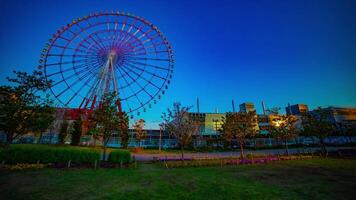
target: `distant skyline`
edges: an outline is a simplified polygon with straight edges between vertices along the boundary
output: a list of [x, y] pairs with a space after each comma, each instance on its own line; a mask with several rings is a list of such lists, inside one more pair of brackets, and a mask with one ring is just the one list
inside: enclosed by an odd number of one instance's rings
[[288, 103], [293, 104], [301, 103], [307, 104], [311, 110], [318, 106], [356, 107], [356, 1], [348, 0], [309, 0], [233, 1], [176, 1], [154, 0], [150, 1], [136, 0], [72, 0], [54, 1], [36, 0], [31, 1], [21, 0], [0, 0], [0, 84], [5, 84], [5, 77], [12, 75], [12, 70], [33, 71], [37, 66], [41, 51], [44, 45], [59, 28], [77, 18], [97, 11], [125, 11], [144, 18], [156, 25], [172, 44], [175, 58], [175, 68], [170, 87], [160, 101], [140, 117], [146, 119], [149, 128], [155, 127], [162, 113], [176, 101], [193, 106], [192, 111], [196, 111], [196, 98], [200, 98], [200, 112], [214, 112], [217, 107], [220, 112], [232, 111], [231, 100], [234, 99], [236, 110], [241, 102], [254, 102], [257, 112], [262, 113], [261, 103], [263, 99], [267, 108], [281, 107], [283, 112]]

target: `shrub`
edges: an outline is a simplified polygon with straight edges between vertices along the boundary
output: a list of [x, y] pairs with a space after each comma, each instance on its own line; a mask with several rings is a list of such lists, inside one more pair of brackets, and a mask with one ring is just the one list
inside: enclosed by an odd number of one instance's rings
[[59, 163], [64, 164], [71, 160], [72, 163], [81, 164], [87, 164], [92, 163], [100, 159], [100, 151], [94, 149], [78, 147], [55, 146], [41, 145], [26, 145], [14, 144], [0, 150], [0, 162], [3, 161], [10, 164], [25, 163], [37, 163], [38, 160], [42, 163]]
[[130, 151], [126, 150], [116, 149], [118, 150], [112, 150], [110, 154], [109, 155], [109, 162], [116, 163], [118, 164], [119, 163], [122, 161], [124, 163], [129, 163], [131, 159], [131, 155]]

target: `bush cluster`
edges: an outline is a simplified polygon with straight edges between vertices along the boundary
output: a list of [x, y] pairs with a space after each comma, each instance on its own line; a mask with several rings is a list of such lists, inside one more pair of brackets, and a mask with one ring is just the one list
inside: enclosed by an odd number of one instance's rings
[[68, 162], [69, 160], [73, 163], [80, 164], [87, 164], [95, 162], [100, 160], [100, 152], [99, 150], [82, 147], [55, 146], [41, 145], [34, 145], [14, 144], [16, 145], [11, 145], [5, 148], [0, 149], [0, 162], [4, 161], [8, 164], [27, 163], [37, 163], [38, 161], [41, 163], [59, 163], [64, 164]]
[[131, 154], [130, 151], [126, 150], [116, 149], [118, 150], [112, 150], [110, 154], [109, 155], [108, 161], [112, 163], [116, 163], [117, 164], [121, 163], [121, 161], [125, 164], [130, 162], [131, 158]]

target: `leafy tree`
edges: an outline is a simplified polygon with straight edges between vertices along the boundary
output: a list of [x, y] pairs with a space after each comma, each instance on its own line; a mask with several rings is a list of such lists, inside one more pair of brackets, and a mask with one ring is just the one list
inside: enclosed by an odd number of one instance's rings
[[40, 106], [36, 107], [36, 111], [31, 118], [30, 118], [26, 121], [26, 125], [31, 132], [35, 133], [35, 135], [39, 135], [37, 142], [38, 143], [42, 143], [42, 136], [44, 132], [48, 130], [51, 125], [52, 125], [55, 118], [55, 113], [56, 109], [51, 106], [49, 106], [49, 103], [42, 106]]
[[141, 140], [145, 138], [146, 138], [146, 131], [144, 129], [145, 124], [145, 120], [144, 119], [140, 119], [134, 123], [133, 128], [135, 132], [134, 136], [136, 136], [134, 137], [138, 140], [139, 146], [140, 148], [141, 146]]
[[256, 133], [257, 125], [257, 117], [255, 112], [241, 113], [233, 112], [231, 112], [226, 114], [226, 115], [223, 119], [222, 129], [220, 130], [222, 138], [231, 145], [232, 140], [237, 140], [239, 144], [240, 150], [240, 155], [243, 160], [244, 156], [244, 146], [247, 138], [254, 135]]
[[286, 116], [284, 115], [278, 115], [274, 118], [275, 120], [271, 122], [272, 124], [270, 127], [270, 133], [273, 137], [283, 141], [284, 143], [285, 148], [286, 152], [286, 155], [289, 155], [288, 144], [288, 140], [290, 140], [297, 137], [298, 133], [298, 131], [296, 127], [296, 123], [298, 120], [295, 116], [291, 115]]
[[80, 117], [79, 118], [75, 120], [72, 124], [71, 131], [70, 129], [71, 137], [72, 135], [71, 145], [79, 145], [82, 133], [82, 121]]
[[321, 149], [322, 154], [327, 157], [328, 153], [325, 142], [325, 138], [332, 134], [335, 129], [333, 125], [328, 119], [330, 112], [329, 114], [330, 111], [326, 109], [323, 109], [319, 107], [313, 111], [306, 114], [303, 118], [303, 124], [304, 134], [314, 136], [318, 138]]
[[69, 124], [67, 120], [65, 119], [64, 119], [61, 124], [59, 134], [58, 136], [59, 144], [64, 144], [65, 140], [65, 138], [66, 138], [68, 134], [68, 130]]
[[197, 126], [189, 117], [188, 112], [190, 108], [191, 107], [182, 107], [180, 103], [174, 103], [173, 108], [173, 109], [168, 108], [167, 113], [163, 113], [162, 117], [163, 121], [162, 126], [163, 124], [163, 129], [168, 132], [176, 138], [181, 149], [181, 156], [183, 162], [184, 160], [184, 149], [190, 144], [192, 140], [192, 136], [198, 131], [198, 127]]
[[116, 102], [117, 101], [115, 92], [111, 93], [108, 93], [103, 96], [102, 101], [99, 107], [95, 109], [94, 113], [93, 118], [96, 124], [96, 128], [99, 135], [102, 139], [103, 143], [103, 151], [105, 157], [106, 155], [106, 148], [111, 136], [112, 136], [114, 132], [119, 132], [120, 130], [120, 125], [122, 122], [122, 117], [120, 117], [121, 113], [119, 113], [117, 109]]
[[31, 74], [23, 72], [14, 71], [15, 78], [6, 77], [11, 84], [7, 86], [0, 86], [0, 108], [1, 112], [0, 117], [0, 129], [6, 133], [7, 139], [7, 144], [12, 143], [13, 140], [21, 136], [30, 132], [43, 132], [51, 125], [54, 119], [51, 115], [56, 111], [51, 107], [52, 103], [45, 94], [51, 83], [51, 81], [47, 81], [42, 75], [41, 71], [35, 71]]
[[123, 148], [127, 149], [128, 147], [129, 135], [128, 131], [129, 127], [129, 120], [128, 115], [124, 112], [118, 116], [119, 118], [119, 133], [121, 140], [121, 144]]
[[260, 132], [258, 124], [258, 118], [256, 114], [256, 111], [252, 112], [249, 112], [246, 120], [247, 124], [247, 132], [248, 130], [247, 136], [253, 140], [254, 146], [255, 151], [256, 149], [256, 138]]

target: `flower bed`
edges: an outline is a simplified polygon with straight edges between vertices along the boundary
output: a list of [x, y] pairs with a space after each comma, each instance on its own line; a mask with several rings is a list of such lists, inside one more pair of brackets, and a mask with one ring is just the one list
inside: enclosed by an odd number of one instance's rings
[[293, 155], [291, 156], [272, 156], [253, 158], [240, 159], [238, 158], [229, 158], [215, 159], [217, 158], [211, 159], [185, 159], [184, 161], [180, 160], [173, 160], [175, 161], [170, 160], [168, 161], [164, 160], [160, 160], [162, 166], [166, 168], [188, 167], [196, 167], [211, 166], [215, 166], [236, 165], [257, 164], [265, 164], [271, 162], [279, 161], [284, 160], [290, 160], [309, 159], [313, 157], [310, 155]]

